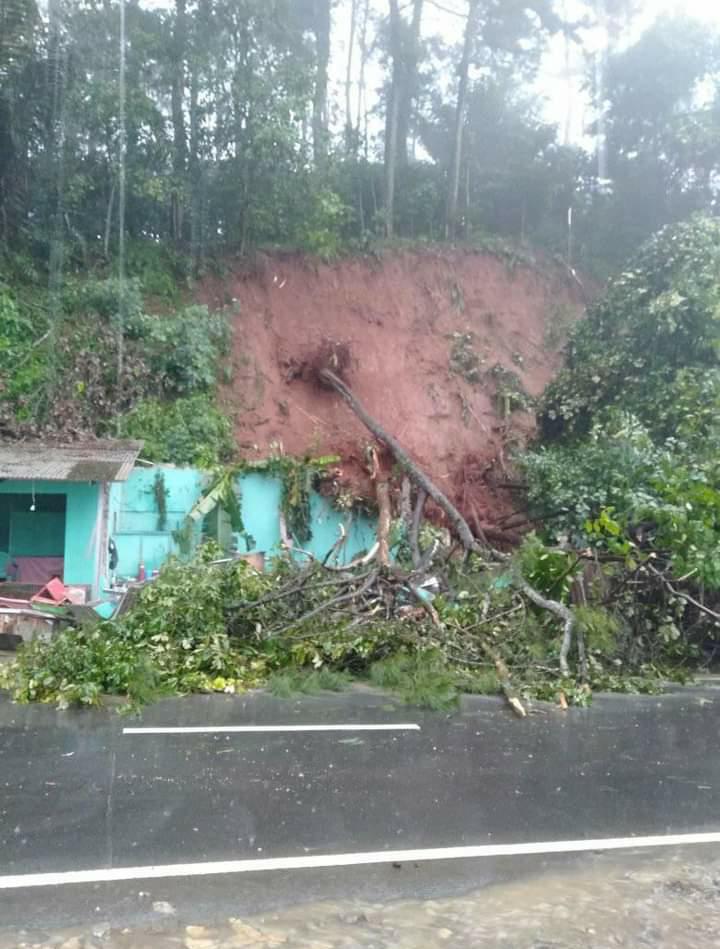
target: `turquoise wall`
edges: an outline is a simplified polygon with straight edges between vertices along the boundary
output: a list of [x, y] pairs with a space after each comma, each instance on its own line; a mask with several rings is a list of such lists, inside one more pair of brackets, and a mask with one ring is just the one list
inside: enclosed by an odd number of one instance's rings
[[[179, 553], [171, 532], [179, 527], [207, 484], [206, 476], [196, 469], [159, 466], [152, 468], [135, 468], [127, 482], [110, 485], [109, 534], [114, 540], [119, 554], [117, 575], [121, 577], [136, 577], [141, 557], [148, 573], [160, 568], [170, 555]], [[280, 480], [258, 473], [243, 475], [239, 481], [242, 498], [242, 514], [246, 531], [255, 539], [253, 550], [265, 552], [269, 558], [280, 553], [280, 537], [279, 520], [281, 485]], [[337, 561], [345, 564], [375, 542], [374, 526], [369, 519], [355, 516], [351, 518], [336, 511], [325, 498], [313, 492], [311, 501], [312, 539], [305, 548], [321, 559], [337, 540], [341, 523], [347, 527], [348, 539]], [[163, 472], [167, 494], [167, 524], [165, 530], [158, 530], [158, 515], [153, 490], [157, 471]], [[244, 540], [237, 535], [238, 551], [246, 552]]]
[[[33, 489], [36, 495], [49, 494], [66, 495], [66, 509], [64, 550], [65, 566], [64, 579], [67, 584], [91, 585], [97, 594], [98, 557], [97, 540], [100, 527], [99, 519], [100, 485], [91, 483], [39, 481], [34, 482], [7, 480], [0, 483], [0, 494], [26, 494], [30, 496]], [[42, 537], [39, 542], [38, 553], [43, 555]]]

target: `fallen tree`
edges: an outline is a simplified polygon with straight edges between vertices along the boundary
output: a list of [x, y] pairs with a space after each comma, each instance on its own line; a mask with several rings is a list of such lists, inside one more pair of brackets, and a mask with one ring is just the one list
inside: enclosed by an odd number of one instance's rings
[[[330, 369], [322, 369], [319, 374], [322, 382], [332, 387], [344, 400], [371, 433], [386, 447], [421, 494], [418, 518], [420, 518], [425, 495], [429, 496], [446, 515], [465, 551], [489, 555], [497, 561], [506, 561], [508, 557], [475, 537], [463, 516], [450, 500], [410, 457], [400, 444], [364, 407], [346, 384]], [[552, 613], [563, 623], [563, 636], [560, 654], [560, 667], [563, 675], [569, 675], [568, 657], [571, 649], [574, 620], [572, 610], [563, 603], [543, 596], [518, 574], [514, 580], [520, 590], [536, 606]], [[413, 527], [413, 544], [416, 544], [417, 530], [415, 521]]]

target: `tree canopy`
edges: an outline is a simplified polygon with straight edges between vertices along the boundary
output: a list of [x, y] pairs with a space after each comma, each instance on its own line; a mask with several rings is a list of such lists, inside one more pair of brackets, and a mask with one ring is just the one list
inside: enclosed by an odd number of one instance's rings
[[[54, 0], [45, 7], [32, 0], [0, 0], [0, 244], [6, 253], [28, 251], [39, 267], [76, 268], [101, 260], [116, 265], [121, 233], [127, 244], [167, 242], [201, 267], [215, 254], [261, 246], [296, 247], [328, 255], [386, 234], [412, 238], [471, 238], [480, 231], [537, 242], [596, 273], [607, 273], [657, 228], [714, 206], [720, 157], [720, 114], [717, 84], [720, 45], [712, 30], [687, 18], [659, 20], [628, 45], [623, 25], [632, 20], [633, 3], [604, 4], [608, 44], [600, 59], [583, 44], [600, 15], [593, 4], [574, 22], [563, 17], [564, 4], [550, 0], [451, 0], [448, 15], [456, 25], [457, 46], [437, 31], [435, 0], [402, 4], [372, 0], [174, 0], [149, 8], [135, 0]], [[575, 143], [547, 120], [537, 94], [539, 69], [559, 40], [585, 57], [594, 121], [585, 123], [589, 139]], [[120, 51], [124, 54], [121, 96]]]

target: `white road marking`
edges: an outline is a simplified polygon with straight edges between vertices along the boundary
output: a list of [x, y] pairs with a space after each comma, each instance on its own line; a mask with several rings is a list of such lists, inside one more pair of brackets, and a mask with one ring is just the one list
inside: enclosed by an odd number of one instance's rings
[[720, 844], [720, 832], [668, 835], [537, 842], [389, 851], [363, 852], [275, 858], [257, 858], [212, 862], [104, 868], [92, 870], [50, 872], [0, 876], [0, 889], [18, 889], [75, 884], [88, 884], [155, 879], [196, 877], [213, 875], [329, 868], [510, 856], [555, 854], [709, 844]]
[[276, 733], [295, 732], [396, 731], [420, 731], [420, 725], [412, 723], [377, 724], [352, 724], [290, 725], [209, 726], [163, 726], [129, 727], [123, 728], [123, 734], [130, 735], [189, 734], [218, 733]]

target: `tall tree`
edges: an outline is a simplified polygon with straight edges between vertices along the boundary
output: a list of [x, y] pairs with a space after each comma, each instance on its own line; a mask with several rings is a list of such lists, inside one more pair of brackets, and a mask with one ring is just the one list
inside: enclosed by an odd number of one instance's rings
[[458, 220], [458, 205], [464, 124], [470, 64], [477, 34], [480, 9], [480, 0], [468, 0], [467, 16], [464, 33], [461, 59], [458, 68], [458, 88], [455, 108], [454, 129], [448, 189], [446, 221], [446, 238], [451, 239], [456, 237]]
[[400, 92], [398, 98], [397, 160], [402, 165], [407, 164], [409, 157], [409, 141], [413, 109], [418, 89], [418, 65], [420, 50], [421, 23], [424, 0], [413, 0], [411, 22], [403, 31], [403, 39]]
[[397, 0], [389, 0], [390, 12], [389, 26], [391, 67], [391, 78], [386, 107], [385, 138], [385, 154], [384, 158], [385, 174], [385, 232], [387, 237], [392, 237], [394, 233], [395, 189], [398, 143], [398, 121], [402, 83], [403, 63], [402, 38], [402, 24]]
[[34, 0], [0, 0], [0, 240], [9, 241], [21, 216], [21, 208], [24, 201], [28, 176], [27, 170], [21, 167], [23, 155], [28, 156], [34, 116], [40, 103], [32, 93], [33, 78], [37, 80], [38, 55], [36, 45], [38, 11]]
[[186, 0], [175, 0], [174, 20], [171, 47], [171, 106], [173, 133], [173, 171], [174, 179], [172, 193], [171, 218], [172, 237], [176, 242], [182, 240], [185, 179], [187, 163], [187, 138], [185, 120], [186, 56], [187, 34]]
[[329, 132], [328, 101], [328, 72], [330, 56], [331, 16], [331, 0], [313, 0], [313, 28], [316, 46], [316, 58], [313, 103], [313, 143], [315, 165], [322, 165], [327, 157]]
[[356, 29], [357, 27], [358, 0], [350, 0], [350, 19], [345, 84], [345, 140], [347, 153], [352, 153], [355, 149], [354, 141], [356, 137], [354, 133], [352, 107], [352, 76]]

